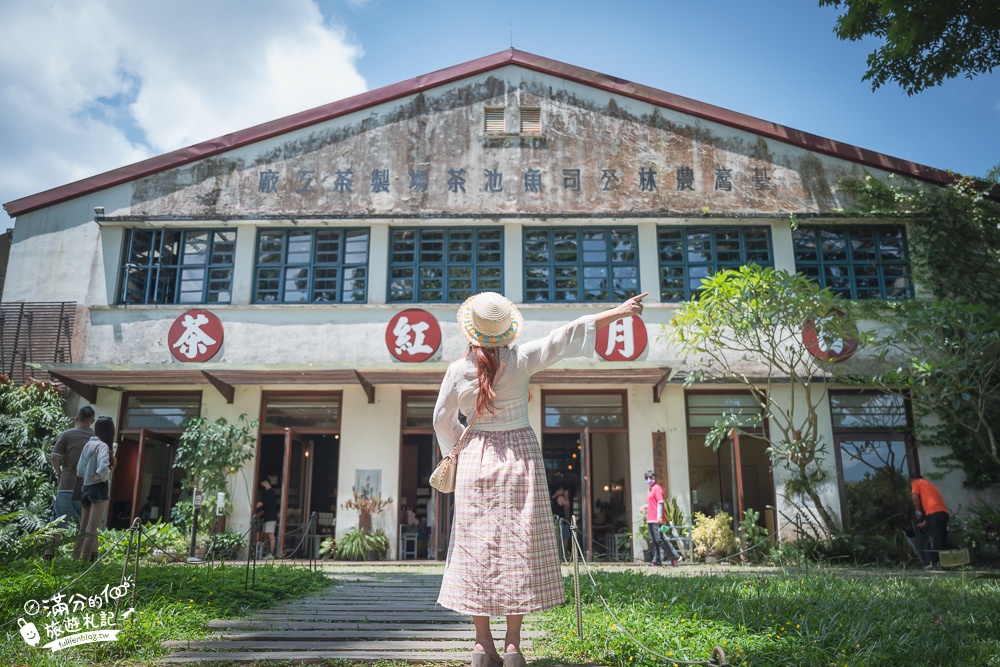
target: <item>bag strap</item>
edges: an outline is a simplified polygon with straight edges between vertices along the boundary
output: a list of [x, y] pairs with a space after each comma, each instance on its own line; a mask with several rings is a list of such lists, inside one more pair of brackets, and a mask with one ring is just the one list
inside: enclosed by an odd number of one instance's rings
[[[464, 441], [474, 422], [477, 416], [475, 412], [467, 419], [465, 428], [456, 444], [448, 455], [455, 461], [459, 453], [459, 445]], [[501, 360], [500, 365], [494, 377], [494, 384], [500, 376], [508, 360], [505, 358]], [[508, 358], [510, 353], [508, 349]]]

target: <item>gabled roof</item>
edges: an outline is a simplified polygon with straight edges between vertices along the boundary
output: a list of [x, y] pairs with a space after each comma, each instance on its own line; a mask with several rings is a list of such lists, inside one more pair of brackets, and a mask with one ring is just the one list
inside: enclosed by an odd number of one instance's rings
[[242, 130], [6, 203], [3, 207], [11, 217], [144, 177], [361, 110], [508, 65], [515, 65], [732, 127], [782, 142], [870, 167], [939, 184], [951, 183], [954, 177], [947, 172], [829, 139], [631, 82], [514, 49], [504, 51]]

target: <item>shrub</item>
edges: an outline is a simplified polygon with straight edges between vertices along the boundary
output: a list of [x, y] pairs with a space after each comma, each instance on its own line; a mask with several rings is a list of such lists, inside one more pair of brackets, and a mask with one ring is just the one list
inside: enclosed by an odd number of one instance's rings
[[49, 459], [57, 435], [74, 424], [65, 414], [63, 398], [53, 385], [33, 381], [24, 386], [15, 385], [5, 376], [0, 375], [0, 562], [11, 562], [22, 554], [36, 553], [54, 532], [49, 522], [57, 485], [55, 473]]
[[211, 553], [215, 558], [226, 560], [232, 560], [237, 558], [242, 550], [246, 545], [246, 540], [243, 534], [234, 532], [227, 531], [213, 534], [210, 541]]
[[745, 545], [746, 552], [743, 556], [745, 560], [752, 562], [758, 562], [764, 558], [770, 550], [770, 546], [767, 529], [759, 525], [760, 514], [751, 508], [744, 510], [744, 516], [740, 523], [740, 533]]
[[738, 544], [732, 528], [732, 518], [727, 512], [720, 512], [713, 517], [709, 517], [699, 512], [694, 514], [694, 524], [692, 532], [692, 539], [695, 550], [695, 555], [699, 557], [712, 556], [719, 558], [734, 554], [738, 549]]

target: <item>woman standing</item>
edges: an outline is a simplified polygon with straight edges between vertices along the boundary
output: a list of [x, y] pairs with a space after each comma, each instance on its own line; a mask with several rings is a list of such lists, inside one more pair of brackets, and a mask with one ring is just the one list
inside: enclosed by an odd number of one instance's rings
[[[438, 601], [443, 607], [472, 615], [477, 637], [472, 659], [473, 667], [490, 667], [491, 662], [509, 667], [522, 667], [526, 663], [520, 652], [520, 633], [523, 614], [548, 609], [565, 601], [556, 540], [553, 533], [548, 488], [539, 444], [528, 420], [529, 377], [562, 359], [594, 353], [596, 330], [623, 318], [642, 313], [644, 293], [600, 314], [582, 317], [549, 333], [547, 337], [512, 347], [523, 327], [523, 316], [509, 300], [497, 293], [485, 292], [469, 298], [459, 309], [457, 322], [470, 344], [466, 355], [452, 363], [445, 374], [434, 411], [434, 426], [443, 455], [449, 453], [463, 434], [459, 413], [474, 421], [460, 447], [457, 469], [453, 526], [443, 583]], [[490, 616], [506, 616], [503, 660], [499, 657], [489, 626]]]
[[80, 524], [80, 535], [74, 547], [74, 557], [86, 561], [96, 560], [98, 549], [97, 531], [109, 500], [109, 482], [111, 471], [114, 466], [114, 456], [111, 449], [116, 433], [113, 421], [110, 417], [101, 416], [97, 419], [93, 427], [95, 434], [86, 444], [81, 453], [77, 468], [77, 476], [83, 480], [81, 499], [83, 508]]

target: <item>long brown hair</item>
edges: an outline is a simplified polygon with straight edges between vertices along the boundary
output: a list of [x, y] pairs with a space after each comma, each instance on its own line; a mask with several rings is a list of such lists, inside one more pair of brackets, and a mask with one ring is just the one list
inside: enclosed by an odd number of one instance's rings
[[478, 388], [476, 404], [476, 415], [481, 416], [484, 412], [495, 413], [495, 392], [492, 385], [500, 365], [499, 348], [487, 348], [471, 346], [478, 377]]

